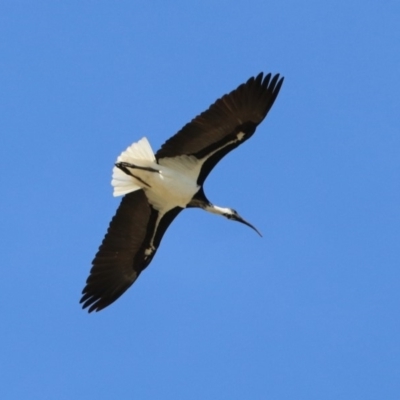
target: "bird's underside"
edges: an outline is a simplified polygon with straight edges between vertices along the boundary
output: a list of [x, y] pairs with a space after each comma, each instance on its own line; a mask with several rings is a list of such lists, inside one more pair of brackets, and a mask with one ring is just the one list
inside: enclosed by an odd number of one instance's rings
[[89, 307], [89, 312], [99, 311], [112, 303], [122, 295], [135, 281], [152, 260], [167, 228], [180, 211], [186, 207], [200, 207], [204, 209], [244, 223], [255, 229], [252, 225], [243, 220], [234, 210], [213, 206], [205, 197], [202, 185], [214, 166], [229, 152], [251, 137], [272, 106], [284, 80], [277, 74], [271, 80], [271, 74], [264, 76], [259, 74], [218, 100], [207, 110], [195, 118], [167, 141], [154, 156], [148, 141], [143, 139], [129, 147], [118, 159], [113, 174], [114, 195], [124, 195], [93, 262], [91, 270], [82, 293], [83, 308]]

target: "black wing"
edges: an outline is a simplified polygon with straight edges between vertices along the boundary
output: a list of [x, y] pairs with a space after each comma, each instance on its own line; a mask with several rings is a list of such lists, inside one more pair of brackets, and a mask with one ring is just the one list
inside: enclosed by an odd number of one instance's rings
[[[156, 226], [158, 212], [151, 207], [145, 194], [141, 189], [124, 196], [118, 209], [112, 220], [101, 245], [92, 263], [92, 267], [80, 300], [84, 308], [89, 307], [89, 312], [101, 310], [115, 301], [133, 284], [140, 274], [150, 263], [159, 245], [163, 235], [171, 222], [182, 209], [175, 208], [164, 215]], [[151, 255], [146, 257], [145, 251], [148, 247], [155, 229], [157, 231], [155, 236], [154, 243], [155, 250]]]
[[[164, 143], [156, 155], [157, 160], [162, 158], [183, 155], [193, 155], [199, 159], [211, 155], [204, 163], [197, 183], [201, 186], [209, 173], [224, 155], [251, 137], [255, 131], [256, 127], [262, 122], [275, 101], [283, 82], [283, 77], [279, 79], [279, 73], [272, 78], [270, 73], [263, 78], [262, 72], [257, 77], [253, 77], [233, 91], [219, 99], [204, 112], [199, 115], [186, 125], [176, 134]], [[237, 136], [241, 132], [245, 135], [238, 141]]]

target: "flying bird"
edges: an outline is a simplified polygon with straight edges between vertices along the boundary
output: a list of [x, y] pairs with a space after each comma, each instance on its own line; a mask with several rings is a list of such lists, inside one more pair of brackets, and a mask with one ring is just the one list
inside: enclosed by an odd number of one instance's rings
[[256, 228], [240, 216], [235, 210], [214, 205], [207, 198], [204, 192], [203, 185], [207, 177], [216, 164], [228, 153], [243, 143], [253, 135], [258, 125], [263, 121], [277, 97], [283, 82], [283, 77], [260, 73], [221, 98], [187, 124], [177, 133], [165, 142], [159, 150], [154, 154], [147, 139], [143, 138], [126, 149], [118, 158], [113, 169], [112, 185], [114, 189], [114, 196], [124, 195], [121, 202], [95, 257], [80, 301], [89, 312], [102, 310], [120, 297], [135, 281], [152, 260], [168, 227], [182, 210], [189, 207], [196, 207], [246, 225], [258, 232]]

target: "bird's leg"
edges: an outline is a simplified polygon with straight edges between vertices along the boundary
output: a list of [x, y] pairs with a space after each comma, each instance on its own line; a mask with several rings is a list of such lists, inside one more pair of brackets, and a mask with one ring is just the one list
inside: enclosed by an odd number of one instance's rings
[[139, 166], [126, 162], [119, 162], [114, 165], [119, 168], [123, 171], [123, 172], [128, 173], [126, 170], [128, 169], [126, 168], [131, 168], [138, 169], [150, 172], [153, 172], [160, 173], [160, 171], [150, 167], [145, 167]]
[[[150, 185], [142, 179], [139, 177], [133, 174], [132, 173], [128, 168], [128, 167], [132, 168], [136, 168], [137, 167], [132, 164], [124, 162], [118, 162], [120, 163], [116, 163], [115, 166], [120, 169], [126, 174], [134, 178], [143, 184], [150, 188], [151, 188], [151, 185]], [[153, 173], [157, 171], [150, 168], [149, 169], [151, 169]], [[148, 170], [145, 168], [140, 168], [138, 169], [143, 169]]]

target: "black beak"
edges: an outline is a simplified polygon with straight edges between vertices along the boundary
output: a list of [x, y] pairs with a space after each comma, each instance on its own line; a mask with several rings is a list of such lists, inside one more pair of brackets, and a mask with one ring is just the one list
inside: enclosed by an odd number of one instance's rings
[[242, 223], [253, 229], [261, 238], [262, 236], [262, 234], [251, 224], [238, 215], [236, 215], [234, 219], [234, 220]]

